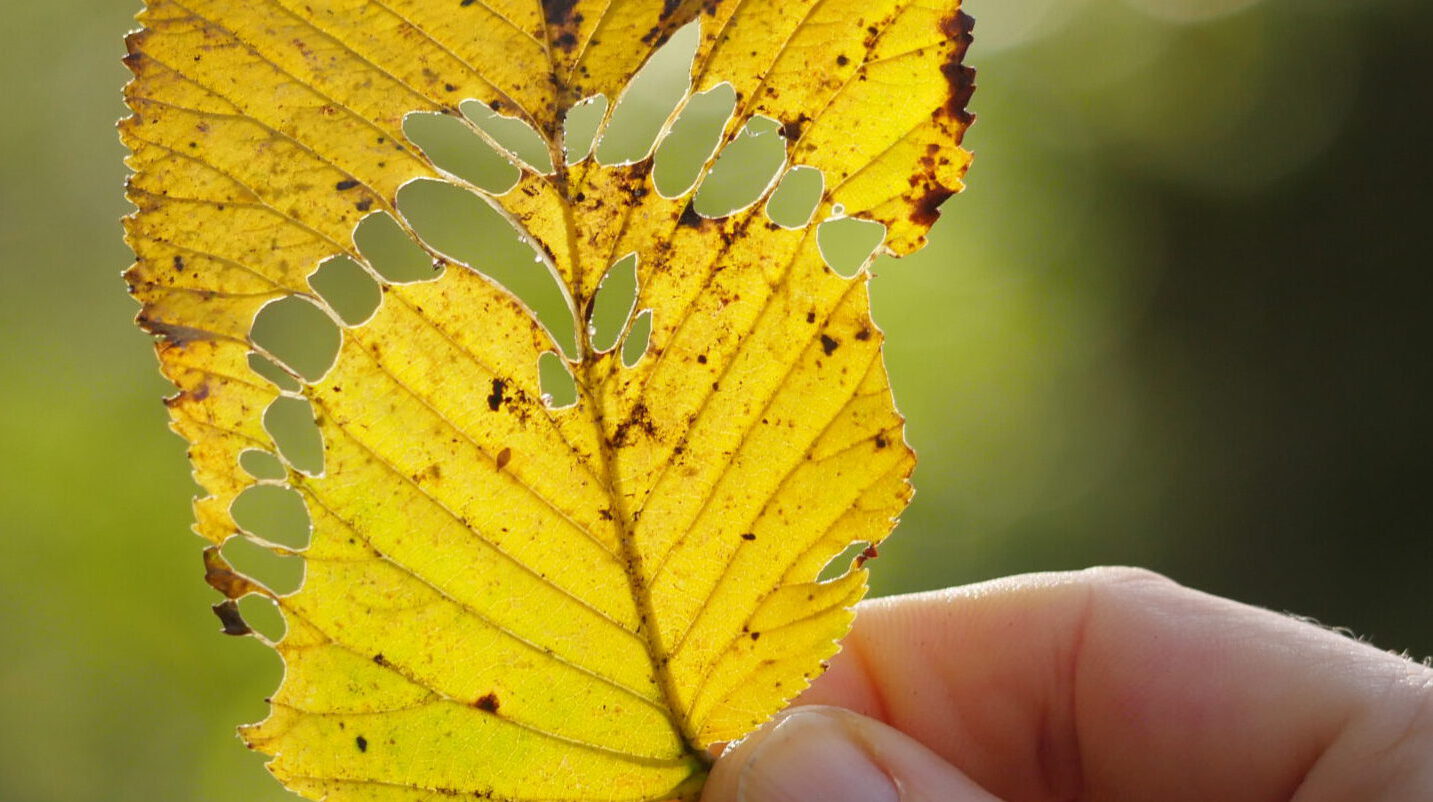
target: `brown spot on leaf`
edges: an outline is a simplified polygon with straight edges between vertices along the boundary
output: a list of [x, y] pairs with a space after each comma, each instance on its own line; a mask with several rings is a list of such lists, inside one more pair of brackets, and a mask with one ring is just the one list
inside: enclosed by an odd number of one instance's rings
[[546, 20], [551, 25], [560, 26], [569, 24], [572, 20], [573, 11], [578, 0], [541, 0]]
[[504, 392], [506, 385], [505, 380], [498, 378], [493, 378], [491, 384], [491, 392], [487, 397], [487, 403], [491, 411], [498, 411], [504, 399]]
[[512, 457], [512, 450], [508, 447], [504, 447], [497, 455], [495, 460], [496, 470], [502, 470], [509, 463]]
[[182, 348], [193, 342], [210, 340], [214, 338], [214, 334], [206, 330], [177, 324], [172, 324], [154, 320], [149, 318], [142, 313], [135, 319], [139, 326], [146, 331], [164, 338], [169, 344]]
[[753, 533], [749, 532], [747, 533], [743, 533], [741, 536], [742, 539], [748, 541], [754, 541], [757, 536]]
[[364, 736], [360, 735], [355, 738], [355, 743], [358, 749], [361, 753], [366, 752], [368, 745], [368, 741]]
[[496, 713], [500, 707], [500, 702], [497, 696], [494, 692], [489, 692], [475, 701], [472, 706], [489, 713]]
[[219, 546], [210, 546], [204, 549], [205, 582], [230, 600], [238, 599], [251, 593], [262, 592], [259, 586], [248, 578], [234, 571], [232, 565], [221, 555]]
[[336, 190], [343, 191], [357, 187], [360, 183], [355, 179], [346, 179], [338, 182], [334, 185]]
[[682, 211], [678, 220], [679, 225], [696, 228], [700, 227], [705, 218], [695, 211], [693, 204], [690, 200]]
[[953, 190], [937, 184], [933, 186], [926, 187], [924, 192], [913, 200], [913, 208], [909, 216], [910, 220], [918, 225], [929, 226], [934, 224], [939, 218], [939, 208], [942, 203], [954, 194]]
[[780, 134], [790, 143], [794, 143], [799, 140], [806, 126], [812, 120], [806, 113], [799, 113], [795, 119], [782, 122]]
[[862, 566], [869, 560], [873, 560], [879, 556], [878, 550], [875, 545], [868, 545], [861, 554], [857, 556], [855, 563], [858, 568]]
[[871, 335], [871, 331], [868, 327], [864, 327], [856, 333], [855, 338], [860, 341], [866, 341], [870, 339]]
[[839, 341], [823, 333], [820, 337], [821, 345], [824, 353], [829, 356], [839, 347]]
[[237, 603], [230, 598], [220, 603], [213, 605], [212, 609], [221, 622], [223, 634], [234, 636], [250, 635], [253, 631], [243, 619], [238, 609]]
[[948, 99], [942, 110], [951, 118], [956, 120], [963, 126], [968, 126], [974, 119], [974, 115], [965, 110], [975, 88], [975, 70], [962, 63], [971, 42], [974, 19], [963, 11], [958, 12], [941, 20], [940, 26], [942, 33], [957, 43], [949, 60], [940, 68], [949, 85]]
[[644, 403], [638, 402], [633, 408], [628, 418], [618, 425], [611, 441], [612, 446], [621, 447], [631, 442], [631, 435], [633, 428], [642, 431], [649, 436], [655, 436], [655, 428], [650, 418], [648, 409]]

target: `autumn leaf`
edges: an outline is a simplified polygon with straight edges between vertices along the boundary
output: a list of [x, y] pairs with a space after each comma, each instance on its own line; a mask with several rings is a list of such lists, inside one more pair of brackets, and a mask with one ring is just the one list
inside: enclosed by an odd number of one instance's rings
[[[209, 582], [226, 597], [216, 608], [227, 632], [251, 634], [238, 601], [269, 597], [283, 613], [285, 675], [266, 720], [241, 732], [289, 789], [334, 802], [486, 797], [515, 800], [657, 800], [698, 794], [712, 744], [738, 738], [771, 716], [823, 669], [867, 587], [862, 555], [835, 579], [817, 580], [824, 566], [852, 544], [879, 544], [909, 499], [913, 460], [891, 397], [863, 271], [843, 276], [822, 258], [822, 228], [849, 218], [884, 225], [879, 252], [904, 255], [920, 247], [942, 201], [960, 187], [971, 72], [961, 64], [971, 27], [954, 0], [805, 0], [798, 2], [599, 0], [150, 0], [128, 42], [130, 117], [120, 124], [132, 171], [126, 232], [137, 261], [125, 275], [176, 395], [166, 401], [206, 495], [194, 503]], [[698, 25], [688, 101], [726, 91], [733, 107], [699, 184], [668, 198], [653, 184], [651, 151], [628, 164], [604, 164], [563, 139], [568, 110], [600, 96], [603, 127], [635, 72], [688, 24]], [[399, 190], [425, 179], [463, 190], [506, 218], [556, 278], [576, 341], [567, 345], [505, 286], [420, 238], [403, 211]], [[778, 224], [760, 196], [726, 215], [704, 210], [701, 189], [760, 122], [779, 129], [792, 185], [820, 176], [810, 223]], [[509, 185], [479, 185], [441, 167], [404, 130], [411, 114], [446, 114], [512, 162]], [[306, 543], [278, 543], [238, 521], [245, 499], [266, 492], [296, 494], [312, 527]], [[363, 223], [391, 220], [435, 268], [406, 278], [387, 273], [354, 238]], [[614, 343], [597, 343], [588, 324], [610, 270], [634, 258], [637, 295]], [[282, 594], [234, 567], [231, 551], [247, 543], [303, 562], [302, 587]], [[312, 316], [327, 326], [308, 361], [271, 347], [263, 330], [281, 315]], [[377, 290], [369, 306], [346, 304], [324, 282], [345, 264]], [[545, 396], [541, 359], [565, 367], [577, 397], [566, 406]], [[276, 435], [281, 417], [311, 421], [311, 444]], [[471, 99], [496, 112], [499, 125], [482, 125], [459, 107]], [[495, 132], [503, 123], [540, 146], [526, 150]]]

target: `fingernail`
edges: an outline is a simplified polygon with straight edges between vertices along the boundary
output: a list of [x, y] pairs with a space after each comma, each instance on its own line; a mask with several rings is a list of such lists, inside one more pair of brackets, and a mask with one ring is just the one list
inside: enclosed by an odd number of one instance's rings
[[759, 743], [743, 769], [738, 784], [738, 802], [790, 802], [818, 800], [825, 802], [899, 802], [899, 794], [893, 781], [872, 759], [853, 730], [837, 716], [820, 711], [798, 709], [788, 715]]

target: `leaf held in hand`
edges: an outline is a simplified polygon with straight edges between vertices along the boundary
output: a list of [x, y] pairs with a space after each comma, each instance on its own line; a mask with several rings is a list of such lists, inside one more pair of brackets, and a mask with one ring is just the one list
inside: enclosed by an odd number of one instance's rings
[[[920, 247], [942, 201], [961, 186], [971, 71], [962, 65], [971, 25], [954, 0], [702, 0], [150, 0], [128, 45], [130, 117], [120, 124], [130, 155], [128, 241], [138, 257], [126, 276], [176, 394], [167, 403], [206, 495], [194, 503], [209, 583], [226, 597], [216, 608], [228, 633], [253, 635], [236, 602], [252, 594], [274, 599], [287, 627], [275, 644], [287, 667], [267, 719], [242, 731], [286, 786], [309, 798], [343, 802], [477, 797], [512, 800], [652, 800], [695, 797], [707, 770], [707, 746], [744, 735], [797, 694], [833, 655], [867, 583], [860, 558], [829, 582], [817, 576], [853, 542], [879, 543], [909, 499], [913, 459], [892, 401], [862, 270], [847, 278], [826, 265], [816, 231], [824, 221], [849, 217], [885, 226], [878, 253], [906, 254]], [[651, 152], [629, 163], [603, 163], [603, 135], [636, 71], [679, 34], [695, 43], [688, 92], [660, 129], [666, 133], [690, 97], [735, 98], [711, 139], [693, 127], [686, 140], [717, 143], [698, 168], [663, 167], [699, 179], [675, 198], [653, 185]], [[460, 255], [415, 211], [429, 181], [465, 196], [479, 213], [514, 229], [514, 242]], [[301, 587], [279, 594], [230, 562], [234, 537], [304, 564]], [[415, 143], [424, 130], [487, 152], [456, 167]], [[308, 514], [265, 514], [253, 486], [280, 488]], [[514, 293], [526, 285], [551, 287], [556, 311], [533, 310]], [[790, 174], [794, 208], [774, 223], [766, 200]], [[705, 206], [692, 201], [717, 171]]]

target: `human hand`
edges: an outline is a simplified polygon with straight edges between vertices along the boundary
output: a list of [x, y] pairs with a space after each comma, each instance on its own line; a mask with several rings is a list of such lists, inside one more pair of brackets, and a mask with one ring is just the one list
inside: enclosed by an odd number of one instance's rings
[[718, 759], [702, 802], [926, 802], [1064, 802], [1068, 800], [1216, 800], [1220, 802], [1418, 802], [1433, 799], [1433, 669], [1307, 623], [1188, 589], [1141, 569], [1100, 568], [1077, 573], [1031, 575], [863, 604], [854, 630], [828, 671], [787, 711]]

